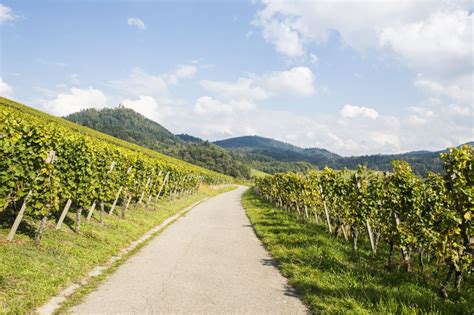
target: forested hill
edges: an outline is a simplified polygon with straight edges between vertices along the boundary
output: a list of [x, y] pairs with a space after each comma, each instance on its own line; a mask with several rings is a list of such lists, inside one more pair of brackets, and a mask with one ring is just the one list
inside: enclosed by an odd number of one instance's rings
[[[268, 173], [272, 173], [292, 170], [295, 171], [304, 171], [313, 168], [317, 168], [321, 169], [327, 166], [338, 169], [346, 168], [351, 169], [356, 169], [358, 164], [366, 165], [370, 168], [383, 171], [391, 170], [391, 162], [394, 160], [404, 160], [410, 163], [415, 173], [424, 176], [430, 171], [443, 172], [443, 166], [439, 156], [442, 151], [433, 152], [429, 151], [415, 151], [402, 154], [386, 155], [381, 154], [360, 156], [343, 157], [320, 148], [302, 148], [272, 139], [255, 136], [243, 136], [214, 142], [215, 144], [232, 151], [241, 159], [247, 162], [254, 168]], [[472, 146], [473, 142], [468, 143]]]
[[319, 163], [339, 158], [340, 156], [325, 149], [315, 148], [304, 149], [293, 145], [272, 139], [256, 136], [245, 136], [213, 142], [216, 144], [224, 148], [231, 149], [238, 149], [268, 156], [276, 160], [286, 162], [291, 162], [304, 161], [312, 163]]
[[76, 123], [83, 125], [113, 136], [157, 151], [218, 172], [232, 176], [242, 178], [248, 178], [250, 175], [250, 168], [236, 159], [226, 150], [216, 145], [193, 137], [193, 142], [190, 138], [184, 140], [180, 137], [175, 135], [159, 124], [130, 109], [120, 106], [115, 108], [105, 108], [100, 110], [94, 109], [88, 109], [75, 113], [71, 114], [65, 118]]

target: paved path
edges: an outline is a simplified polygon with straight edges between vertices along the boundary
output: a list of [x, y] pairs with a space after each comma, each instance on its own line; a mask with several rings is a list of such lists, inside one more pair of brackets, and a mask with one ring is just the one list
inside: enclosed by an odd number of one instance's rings
[[246, 188], [242, 187], [236, 190], [215, 197], [199, 205], [153, 240], [125, 263], [79, 305], [69, 311], [76, 314], [115, 314], [119, 313], [136, 314], [230, 314], [304, 314], [307, 310], [287, 285], [286, 280], [272, 264], [270, 257], [254, 233], [240, 203], [241, 195]]

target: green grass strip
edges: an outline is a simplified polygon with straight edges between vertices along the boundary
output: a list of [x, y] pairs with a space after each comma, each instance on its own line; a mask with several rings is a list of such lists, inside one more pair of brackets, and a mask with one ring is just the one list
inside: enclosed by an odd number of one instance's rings
[[458, 292], [451, 292], [450, 300], [445, 301], [438, 297], [439, 278], [431, 278], [431, 275], [436, 273], [435, 266], [424, 274], [417, 270], [411, 275], [399, 269], [388, 272], [383, 268], [386, 256], [386, 248], [380, 248], [380, 254], [375, 257], [371, 256], [369, 247], [365, 240], [361, 240], [360, 249], [357, 253], [353, 253], [351, 246], [341, 238], [336, 238], [328, 233], [326, 226], [304, 222], [299, 218], [260, 199], [251, 188], [243, 194], [242, 203], [257, 235], [262, 241], [276, 261], [279, 269], [301, 296], [313, 314], [451, 314], [474, 314], [474, 283], [472, 276], [466, 279], [462, 289]]

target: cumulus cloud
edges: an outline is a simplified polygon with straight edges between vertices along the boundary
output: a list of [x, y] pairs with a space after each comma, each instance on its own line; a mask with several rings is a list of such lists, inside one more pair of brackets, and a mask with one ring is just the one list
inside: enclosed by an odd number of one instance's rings
[[188, 78], [186, 79], [192, 78], [195, 76], [198, 70], [196, 66], [194, 65], [179, 65], [174, 73], [167, 76], [167, 81], [172, 84], [177, 84], [180, 79], [181, 79]]
[[0, 96], [8, 97], [11, 96], [11, 95], [13, 91], [12, 87], [5, 82], [1, 76], [0, 79]]
[[127, 21], [128, 25], [131, 26], [138, 28], [140, 30], [146, 30], [146, 26], [143, 21], [139, 18], [135, 17], [129, 17]]
[[179, 78], [190, 78], [194, 77], [197, 72], [197, 67], [194, 65], [179, 65], [175, 73], [175, 75]]
[[266, 20], [259, 20], [254, 22], [254, 24], [262, 27], [262, 34], [265, 39], [270, 42], [273, 43], [277, 51], [291, 57], [299, 57], [305, 54], [305, 50], [301, 41], [299, 33], [294, 29], [292, 28], [291, 24], [286, 21]]
[[324, 43], [336, 32], [342, 42], [358, 51], [375, 50], [385, 50], [418, 73], [423, 73], [425, 82], [418, 80], [417, 86], [424, 88], [429, 85], [437, 90], [446, 85], [450, 86], [442, 92], [445, 96], [457, 98], [472, 91], [472, 85], [460, 85], [458, 81], [466, 81], [466, 76], [472, 74], [473, 64], [472, 56], [473, 52], [472, 40], [473, 18], [469, 2], [464, 0], [454, 1], [367, 1], [362, 3], [358, 1], [303, 1], [261, 0], [263, 5], [257, 14], [252, 24], [260, 28], [265, 39], [274, 46], [277, 51], [289, 57], [299, 57], [305, 54], [306, 47], [312, 43]]
[[150, 95], [154, 97], [161, 97], [169, 93], [169, 84], [178, 84], [180, 80], [194, 77], [198, 70], [195, 65], [179, 65], [173, 73], [151, 74], [147, 73], [139, 68], [133, 68], [128, 78], [110, 81], [109, 85], [118, 90], [137, 97], [143, 95]]
[[13, 13], [12, 9], [2, 4], [0, 4], [0, 24], [2, 24], [9, 21], [13, 21], [16, 20], [17, 17]]
[[440, 96], [444, 96], [449, 98], [455, 100], [468, 104], [473, 104], [473, 98], [474, 98], [472, 86], [474, 80], [474, 76], [471, 74], [461, 75], [456, 77], [449, 80], [438, 80], [426, 77], [424, 74], [419, 73], [414, 81], [414, 85], [419, 88], [425, 91], [430, 95], [439, 97]]
[[160, 75], [149, 74], [145, 72], [138, 68], [133, 68], [128, 78], [124, 79], [116, 80], [110, 82], [111, 86], [117, 89], [117, 90], [124, 91], [129, 94], [134, 96], [147, 95], [151, 95], [153, 96], [166, 94], [168, 91], [168, 84], [164, 76]]
[[382, 46], [388, 46], [411, 65], [415, 68], [424, 72], [435, 72], [435, 74], [441, 74], [448, 76], [462, 72], [471, 72], [472, 68], [472, 36], [473, 18], [469, 11], [460, 9], [452, 11], [442, 11], [436, 12], [426, 18], [410, 23], [400, 25], [388, 26], [380, 32], [379, 39]]
[[64, 116], [81, 110], [87, 108], [102, 108], [107, 106], [107, 98], [104, 93], [100, 90], [90, 87], [84, 89], [73, 87], [66, 91], [58, 94], [54, 99], [42, 101], [43, 108], [48, 112], [60, 116]]
[[[210, 130], [207, 126], [205, 135], [208, 136], [214, 132], [223, 135], [231, 135], [238, 130], [253, 130], [254, 126], [247, 124], [238, 127], [234, 126], [228, 127], [234, 121], [232, 117], [243, 117], [240, 115], [258, 115], [257, 102], [281, 95], [288, 94], [304, 97], [313, 95], [315, 91], [314, 84], [314, 75], [310, 69], [305, 67], [297, 67], [284, 71], [275, 71], [261, 75], [251, 74], [231, 82], [225, 81], [201, 80], [200, 85], [206, 90], [215, 94], [212, 96], [203, 96], [198, 99], [194, 106], [194, 112], [200, 115], [200, 119], [205, 121], [202, 125], [214, 125]], [[207, 121], [205, 116], [213, 117], [214, 121]], [[218, 125], [214, 124], [216, 120], [220, 121]], [[219, 124], [221, 128], [216, 128]]]
[[252, 100], [260, 100], [265, 99], [269, 97], [268, 93], [264, 87], [258, 85], [253, 79], [247, 78], [239, 78], [237, 81], [233, 82], [218, 81], [206, 80], [201, 80], [200, 85], [205, 89], [216, 93], [220, 96], [226, 98], [242, 98]]
[[213, 115], [228, 114], [232, 113], [232, 106], [219, 101], [208, 96], [201, 96], [197, 101], [194, 108], [195, 112], [201, 115]]
[[285, 71], [276, 71], [262, 75], [258, 75], [252, 74], [247, 77], [240, 77], [236, 82], [231, 82], [204, 80], [200, 81], [201, 86], [207, 90], [215, 92], [222, 97], [231, 98], [237, 98], [251, 100], [264, 100], [277, 95], [286, 94], [286, 93], [304, 97], [313, 95], [315, 91], [315, 78], [313, 73], [308, 67], [296, 67]]
[[274, 94], [283, 93], [288, 92], [300, 96], [310, 96], [314, 94], [315, 90], [314, 82], [315, 78], [313, 72], [309, 68], [305, 67], [296, 67], [287, 71], [275, 72], [264, 78], [266, 85], [270, 91]]
[[347, 118], [352, 118], [361, 117], [373, 119], [377, 119], [379, 115], [377, 111], [375, 109], [366, 107], [361, 107], [347, 104], [341, 109], [340, 114], [342, 117]]
[[164, 115], [164, 113], [160, 111], [159, 105], [153, 97], [149, 96], [140, 96], [136, 99], [124, 99], [121, 103], [121, 105], [134, 110], [140, 113], [149, 119], [153, 120], [157, 122], [161, 122]]
[[221, 117], [236, 113], [246, 113], [255, 109], [256, 105], [252, 102], [244, 100], [232, 100], [229, 102], [223, 102], [209, 96], [203, 96], [198, 99], [194, 107], [194, 112], [201, 115], [206, 115], [219, 116]]
[[453, 1], [449, 2], [439, 1], [389, 1], [367, 1], [362, 3], [358, 1], [295, 1], [273, 0], [262, 0], [263, 7], [257, 14], [252, 24], [259, 26], [264, 34], [273, 30], [273, 38], [267, 38], [273, 45], [287, 36], [288, 29], [295, 33], [294, 38], [299, 42], [293, 45], [303, 47], [308, 42], [326, 42], [333, 32], [338, 32], [343, 42], [356, 49], [361, 50], [378, 47], [380, 39], [380, 34], [387, 29], [429, 19], [432, 15], [443, 11], [468, 10], [469, 3], [465, 1]]

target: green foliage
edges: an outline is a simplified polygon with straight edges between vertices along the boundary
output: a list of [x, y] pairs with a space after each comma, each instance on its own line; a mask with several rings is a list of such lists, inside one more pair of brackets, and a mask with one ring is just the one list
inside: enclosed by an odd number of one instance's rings
[[[461, 275], [470, 273], [473, 261], [469, 243], [473, 237], [472, 218], [474, 195], [474, 149], [466, 145], [458, 149], [454, 148], [442, 155], [446, 172], [445, 176], [430, 173], [426, 179], [419, 177], [413, 173], [409, 164], [405, 161], [393, 161], [393, 172], [382, 174], [360, 166], [357, 171], [348, 176], [346, 171], [337, 171], [327, 168], [320, 172], [311, 172], [306, 176], [290, 172], [255, 179], [257, 191], [266, 199], [297, 214], [301, 214], [300, 208], [310, 206], [310, 211], [316, 218], [326, 216], [329, 230], [334, 226], [346, 235], [346, 228], [350, 226], [353, 242], [353, 250], [357, 250], [358, 229], [366, 229], [373, 255], [376, 255], [379, 237], [385, 240], [390, 248], [387, 258], [387, 266], [391, 270], [395, 247], [402, 252], [403, 266], [409, 273], [412, 262], [412, 252], [418, 252], [422, 261], [426, 256], [443, 264], [446, 269], [455, 268], [458, 287]], [[312, 217], [305, 213], [304, 220]]]
[[[75, 130], [63, 120], [51, 118], [45, 114], [40, 114], [19, 104], [0, 98], [0, 146], [2, 157], [0, 161], [0, 211], [8, 209], [14, 212], [22, 203], [27, 202], [26, 214], [43, 217], [59, 209], [59, 203], [71, 199], [77, 207], [87, 207], [95, 200], [102, 202], [111, 202], [120, 187], [137, 202], [143, 191], [147, 189], [149, 194], [157, 194], [158, 186], [147, 187], [148, 178], [157, 178], [159, 172], [167, 171], [172, 174], [173, 182], [168, 182], [164, 190], [164, 195], [172, 193], [169, 184], [179, 188], [179, 192], [193, 191], [204, 181], [211, 184], [229, 182], [231, 178], [208, 170], [169, 158], [152, 151], [147, 151], [139, 147], [124, 146], [100, 134], [84, 129]], [[131, 172], [126, 171], [131, 167]]]
[[450, 149], [448, 153], [442, 154], [442, 158], [445, 164], [447, 173], [446, 180], [447, 191], [451, 201], [452, 209], [450, 213], [452, 220], [457, 223], [451, 231], [453, 234], [453, 241], [446, 245], [451, 245], [450, 258], [457, 270], [465, 270], [472, 266], [473, 260], [472, 249], [470, 253], [470, 241], [474, 234], [474, 229], [472, 224], [474, 208], [474, 148], [466, 145], [458, 149], [454, 148]]

